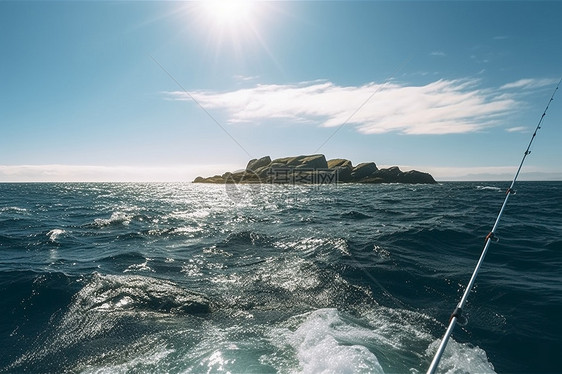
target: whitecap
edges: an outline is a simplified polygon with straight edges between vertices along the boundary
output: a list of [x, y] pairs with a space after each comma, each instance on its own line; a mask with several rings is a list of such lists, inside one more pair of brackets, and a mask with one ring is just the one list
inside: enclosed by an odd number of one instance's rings
[[288, 336], [288, 342], [295, 349], [301, 372], [306, 373], [355, 373], [359, 372], [384, 373], [383, 369], [375, 355], [366, 347], [358, 342], [358, 337], [371, 334], [368, 329], [345, 322], [336, 309], [321, 309], [310, 313], [306, 319], [293, 333]]
[[52, 229], [54, 230], [50, 230], [46, 235], [49, 237], [49, 241], [54, 242], [62, 235], [66, 233], [66, 231], [62, 229]]
[[[282, 350], [290, 346], [298, 362], [296, 369], [290, 361], [280, 362], [275, 366], [282, 367], [293, 366], [293, 372], [312, 373], [373, 373], [398, 372], [421, 373], [427, 369], [439, 342], [428, 330], [428, 326], [434, 324], [434, 320], [423, 314], [403, 309], [381, 307], [368, 308], [358, 316], [351, 316], [332, 308], [320, 309], [301, 315], [294, 316], [284, 323], [286, 327], [271, 330], [271, 342]], [[485, 350], [466, 344], [460, 344], [451, 339], [439, 368], [440, 373], [494, 373], [493, 365], [489, 362]]]
[[106, 219], [98, 218], [94, 220], [94, 224], [101, 227], [116, 224], [128, 225], [131, 221], [132, 219], [132, 215], [124, 213], [125, 212], [113, 212], [110, 218]]
[[0, 209], [0, 213], [7, 212], [23, 213], [27, 213], [27, 209], [24, 208], [20, 208], [15, 206], [10, 206], [12, 207], [1, 207]]
[[152, 259], [146, 257], [145, 262], [144, 262], [140, 264], [133, 264], [127, 267], [128, 268], [124, 270], [125, 274], [126, 272], [137, 271], [143, 271], [154, 272], [154, 270], [149, 266], [148, 265], [148, 261]]
[[495, 186], [485, 186], [479, 185], [475, 187], [479, 190], [490, 190], [497, 191], [501, 191], [503, 190], [499, 187]]
[[[469, 344], [463, 343], [462, 344], [450, 339], [445, 350], [438, 367], [440, 373], [448, 374], [473, 373], [480, 373], [484, 374], [491, 373], [495, 373], [493, 365], [489, 362], [485, 351], [478, 347], [475, 347]], [[426, 351], [426, 355], [432, 358], [437, 350], [441, 340], [439, 339], [431, 343]]]

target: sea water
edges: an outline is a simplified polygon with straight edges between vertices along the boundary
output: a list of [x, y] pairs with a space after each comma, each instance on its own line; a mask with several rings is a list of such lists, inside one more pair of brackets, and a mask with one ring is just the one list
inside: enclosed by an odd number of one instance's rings
[[[427, 369], [451, 314], [467, 283], [504, 198], [508, 182], [450, 183], [431, 185], [366, 185], [344, 184], [328, 186], [234, 186], [191, 184], [112, 184], [108, 183], [0, 184], [0, 372], [157, 373], [423, 373]], [[562, 182], [521, 182], [511, 198], [497, 232], [500, 242], [493, 243], [465, 310], [470, 323], [456, 328], [440, 365], [439, 373], [545, 373], [562, 371], [562, 190]]]

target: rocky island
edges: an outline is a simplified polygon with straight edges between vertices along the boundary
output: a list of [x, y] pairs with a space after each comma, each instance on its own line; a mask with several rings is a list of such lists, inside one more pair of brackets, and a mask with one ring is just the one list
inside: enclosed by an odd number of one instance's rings
[[192, 183], [213, 183], [217, 184], [230, 183], [258, 183], [281, 184], [326, 184], [349, 183], [399, 183], [422, 184], [432, 184], [436, 182], [430, 174], [414, 170], [403, 172], [397, 166], [379, 169], [374, 162], [361, 163], [355, 166], [348, 159], [336, 159], [326, 160], [325, 156], [320, 154], [280, 158], [272, 160], [269, 156], [250, 160], [244, 170], [226, 173], [209, 177], [197, 177]]

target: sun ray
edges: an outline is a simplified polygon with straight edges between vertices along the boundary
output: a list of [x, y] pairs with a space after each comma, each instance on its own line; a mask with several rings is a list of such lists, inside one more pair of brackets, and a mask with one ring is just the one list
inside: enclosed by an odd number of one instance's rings
[[253, 15], [255, 8], [255, 1], [239, 0], [208, 0], [201, 3], [204, 12], [208, 19], [217, 26], [229, 28], [240, 27], [245, 23], [250, 21]]

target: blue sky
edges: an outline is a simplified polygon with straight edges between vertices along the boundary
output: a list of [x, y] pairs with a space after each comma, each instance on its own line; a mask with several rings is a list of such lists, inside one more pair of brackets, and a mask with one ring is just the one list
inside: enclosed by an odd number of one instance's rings
[[[431, 172], [438, 180], [473, 179], [510, 179], [562, 72], [562, 41], [559, 30], [562, 2], [521, 1], [437, 2], [350, 2], [222, 2], [79, 1], [0, 1], [0, 181], [190, 181], [198, 175], [210, 175], [244, 167], [250, 158], [322, 153], [329, 158], [349, 158], [355, 163], [374, 160], [380, 167], [398, 165], [404, 170], [415, 169]], [[552, 104], [523, 170], [522, 179], [562, 179], [562, 92]]]

